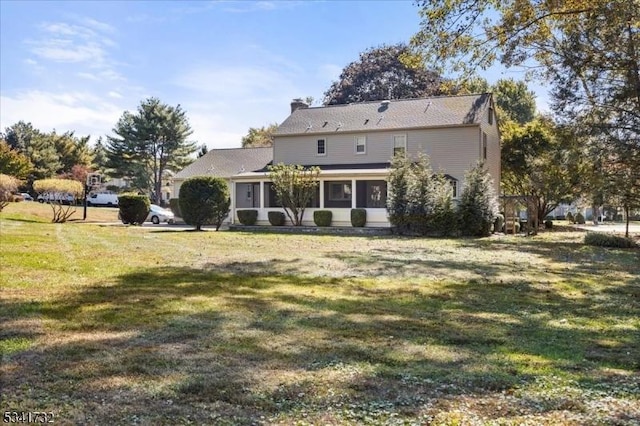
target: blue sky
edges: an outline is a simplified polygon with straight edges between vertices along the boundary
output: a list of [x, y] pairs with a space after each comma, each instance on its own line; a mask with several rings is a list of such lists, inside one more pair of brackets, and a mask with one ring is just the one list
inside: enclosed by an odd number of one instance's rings
[[[92, 141], [109, 133], [125, 110], [134, 111], [143, 99], [154, 96], [171, 105], [180, 104], [187, 112], [193, 131], [192, 139], [211, 148], [238, 147], [248, 128], [281, 122], [289, 115], [291, 98], [312, 96], [320, 103], [326, 90], [347, 64], [357, 59], [360, 52], [370, 47], [407, 41], [419, 28], [418, 8], [409, 1], [207, 1], [189, 2], [153, 1], [138, 2], [78, 1], [2, 1], [0, 7], [0, 127], [4, 128], [22, 119], [45, 131], [75, 131], [77, 135], [92, 135]], [[504, 77], [520, 78], [519, 74], [501, 72], [495, 69], [483, 75], [491, 82]], [[539, 107], [544, 108], [544, 94], [539, 93]]]

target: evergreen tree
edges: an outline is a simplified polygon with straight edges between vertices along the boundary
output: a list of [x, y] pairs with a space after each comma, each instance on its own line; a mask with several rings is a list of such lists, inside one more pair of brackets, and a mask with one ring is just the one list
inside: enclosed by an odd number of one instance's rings
[[411, 162], [403, 155], [397, 155], [392, 158], [391, 167], [388, 179], [387, 211], [389, 216], [389, 222], [399, 234], [403, 234], [407, 232], [409, 223], [408, 216], [410, 211], [409, 194], [411, 171]]
[[479, 237], [490, 235], [492, 225], [498, 211], [498, 206], [497, 201], [493, 187], [493, 182], [487, 170], [480, 163], [466, 173], [464, 187], [460, 200], [458, 211], [460, 223], [460, 228], [462, 235]]
[[195, 143], [187, 141], [192, 132], [185, 111], [179, 106], [173, 107], [162, 103], [156, 98], [150, 98], [141, 102], [136, 113], [124, 112], [113, 130], [116, 136], [108, 136], [107, 155], [109, 159], [109, 167], [114, 170], [114, 175], [120, 177], [129, 177], [139, 190], [152, 194], [152, 198], [156, 204], [161, 203], [162, 191], [162, 179], [166, 176], [166, 172], [176, 172], [183, 168], [192, 161], [190, 155], [196, 151], [197, 147]]

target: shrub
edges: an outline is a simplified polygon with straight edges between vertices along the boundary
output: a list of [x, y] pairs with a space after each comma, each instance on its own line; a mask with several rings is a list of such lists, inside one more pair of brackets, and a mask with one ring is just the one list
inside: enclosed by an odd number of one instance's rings
[[352, 209], [350, 215], [351, 223], [353, 227], [364, 227], [366, 223], [366, 210], [362, 208], [355, 208], [357, 209]]
[[479, 237], [490, 235], [491, 228], [498, 211], [497, 206], [497, 200], [494, 192], [492, 179], [487, 171], [480, 162], [465, 175], [465, 185], [460, 200], [459, 208], [460, 230], [462, 235]]
[[171, 198], [169, 201], [169, 205], [170, 209], [174, 214], [177, 217], [182, 217], [182, 216], [179, 205], [179, 198]]
[[216, 230], [218, 230], [229, 213], [231, 201], [229, 195], [229, 188], [227, 182], [223, 179], [210, 176], [200, 176], [187, 179], [181, 186], [179, 194], [179, 206], [183, 219], [187, 224], [195, 226], [196, 230], [200, 231], [203, 225], [214, 225]]
[[150, 203], [149, 199], [146, 195], [128, 194], [123, 194], [118, 197], [119, 216], [124, 224], [142, 225], [148, 216], [150, 209]]
[[500, 214], [497, 214], [495, 219], [494, 222], [494, 232], [502, 232], [504, 225], [504, 215]]
[[326, 227], [331, 225], [332, 217], [332, 212], [329, 210], [319, 210], [315, 211], [313, 216], [314, 218], [314, 222], [317, 226], [322, 227]]
[[631, 239], [620, 236], [610, 234], [595, 232], [590, 232], [585, 235], [584, 243], [588, 245], [595, 246], [605, 247], [628, 248], [638, 248], [637, 244]]
[[570, 223], [574, 223], [574, 219], [575, 220], [573, 215], [572, 212], [568, 212], [566, 216], [566, 221], [567, 219]]
[[272, 211], [268, 212], [268, 219], [271, 225], [276, 226], [283, 226], [285, 222], [285, 214], [282, 212], [275, 211]]
[[240, 210], [236, 212], [238, 217], [239, 222], [243, 225], [252, 226], [256, 223], [258, 215], [258, 211], [256, 210]]
[[584, 224], [586, 223], [585, 218], [582, 214], [583, 213], [577, 213], [575, 216], [574, 223], [580, 224]]
[[552, 229], [553, 225], [553, 224], [552, 220], [545, 220], [544, 225], [545, 225], [545, 229]]

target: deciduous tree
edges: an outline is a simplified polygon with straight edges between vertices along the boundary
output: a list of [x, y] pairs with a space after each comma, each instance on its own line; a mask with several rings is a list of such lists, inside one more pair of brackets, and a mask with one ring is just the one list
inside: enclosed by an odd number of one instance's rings
[[306, 168], [300, 165], [292, 165], [279, 163], [268, 167], [269, 172], [268, 175], [272, 182], [278, 200], [283, 207], [286, 214], [291, 222], [295, 226], [301, 226], [306, 208], [311, 201], [319, 184], [318, 177], [320, 170], [318, 167], [312, 167]]
[[19, 180], [12, 176], [4, 174], [0, 174], [0, 211], [2, 211], [8, 204], [11, 200], [13, 194], [18, 190]]
[[[437, 72], [427, 69], [422, 62], [415, 60], [406, 44], [382, 45], [381, 47], [367, 49], [361, 53], [359, 59], [346, 66], [339, 77], [324, 94], [324, 104], [329, 105], [389, 99], [402, 99], [438, 95], [443, 94], [442, 84], [443, 80]], [[411, 55], [414, 61], [404, 61], [400, 60]]]
[[273, 145], [273, 136], [278, 127], [279, 126], [275, 123], [269, 125], [258, 128], [249, 127], [248, 134], [242, 138], [242, 148], [257, 147], [268, 147]]
[[82, 196], [84, 187], [81, 183], [75, 180], [53, 178], [53, 179], [36, 180], [33, 185], [34, 190], [39, 194], [49, 194], [48, 199], [48, 204], [52, 207], [53, 215], [52, 222], [57, 223], [65, 223], [76, 211], [75, 202], [71, 202], [65, 206], [66, 198], [70, 194], [74, 201]]
[[19, 179], [26, 179], [33, 169], [33, 165], [27, 157], [19, 152], [11, 148], [4, 139], [0, 139], [0, 173], [13, 176]]

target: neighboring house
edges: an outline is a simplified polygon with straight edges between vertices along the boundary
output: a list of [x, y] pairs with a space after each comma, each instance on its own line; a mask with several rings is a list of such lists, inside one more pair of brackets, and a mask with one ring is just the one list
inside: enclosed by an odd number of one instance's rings
[[[176, 199], [179, 195], [180, 187], [186, 179], [197, 176], [211, 176], [225, 179], [229, 185], [231, 191], [233, 190], [232, 177], [244, 172], [262, 171], [266, 169], [267, 165], [271, 163], [273, 156], [273, 149], [270, 147], [263, 147], [259, 148], [244, 148], [222, 149], [214, 149], [209, 151], [204, 155], [176, 174], [173, 178], [173, 194]], [[230, 215], [229, 221], [234, 216]]]
[[[461, 195], [465, 172], [479, 161], [484, 161], [494, 180], [495, 192], [499, 195], [500, 179], [500, 141], [495, 109], [491, 94], [472, 95], [372, 102], [311, 108], [295, 99], [291, 106], [291, 114], [278, 128], [274, 136], [273, 164], [281, 163], [320, 167], [320, 184], [311, 207], [305, 213], [305, 224], [313, 224], [313, 210], [328, 209], [333, 211], [333, 226], [350, 226], [350, 212], [352, 208], [367, 208], [367, 226], [389, 227], [386, 206], [387, 184], [390, 160], [393, 155], [407, 155], [414, 159], [421, 151], [429, 156], [434, 171], [444, 173], [450, 181], [456, 198]], [[224, 166], [225, 174], [220, 176], [229, 179], [232, 191], [232, 221], [237, 222], [237, 209], [258, 209], [258, 224], [268, 224], [268, 211], [283, 211], [277, 202], [266, 168], [254, 169], [234, 160], [232, 165]], [[200, 168], [200, 174], [208, 174], [197, 162], [191, 166]]]

